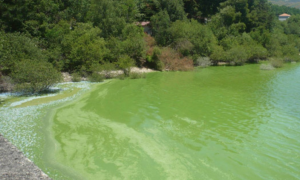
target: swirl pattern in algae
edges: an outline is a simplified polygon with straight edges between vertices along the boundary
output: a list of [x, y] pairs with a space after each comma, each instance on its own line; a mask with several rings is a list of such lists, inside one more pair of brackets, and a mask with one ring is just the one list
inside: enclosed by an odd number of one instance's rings
[[132, 80], [114, 80], [97, 87], [77, 101], [60, 108], [55, 113], [52, 119], [51, 131], [55, 146], [52, 155], [53, 161], [79, 174], [80, 178], [93, 179], [259, 179], [300, 179], [300, 92], [300, 67], [295, 65], [272, 71], [260, 71], [258, 65], [248, 65], [243, 67], [215, 67], [189, 72], [179, 72], [157, 73], [148, 74], [146, 79]]

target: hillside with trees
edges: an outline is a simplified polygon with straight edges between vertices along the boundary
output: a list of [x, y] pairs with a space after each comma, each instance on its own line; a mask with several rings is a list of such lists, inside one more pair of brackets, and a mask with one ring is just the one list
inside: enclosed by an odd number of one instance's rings
[[289, 7], [296, 8], [300, 9], [300, 2], [297, 0], [268, 0], [273, 4], [275, 4], [281, 6], [285, 6]]
[[[0, 85], [0, 90], [9, 90], [2, 85], [9, 81], [16, 86], [29, 92], [39, 92], [46, 89], [53, 83], [59, 81], [58, 72], [64, 71], [87, 77], [101, 75], [97, 73], [106, 69], [122, 69], [127, 77], [130, 73], [126, 71], [130, 66], [148, 67], [159, 70], [189, 70], [198, 65], [204, 66], [221, 62], [226, 62], [231, 65], [242, 65], [246, 63], [253, 63], [270, 58], [283, 62], [299, 61], [300, 39], [299, 35], [300, 12], [292, 8], [271, 5], [267, 0], [216, 0], [212, 1], [204, 0], [103, 0], [30, 0], [22, 1], [0, 0]], [[144, 33], [143, 27], [136, 22], [150, 21], [152, 32], [151, 36]], [[289, 13], [293, 16], [284, 22], [278, 22], [278, 13]], [[39, 76], [43, 71], [47, 71], [47, 76]], [[47, 68], [47, 70], [33, 72], [34, 70]], [[36, 74], [27, 78], [31, 74]]]

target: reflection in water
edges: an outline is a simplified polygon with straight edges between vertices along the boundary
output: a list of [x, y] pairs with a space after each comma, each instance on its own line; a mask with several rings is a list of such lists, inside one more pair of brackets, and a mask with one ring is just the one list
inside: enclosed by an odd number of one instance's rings
[[300, 173], [300, 110], [300, 67], [294, 67], [273, 71], [260, 71], [257, 65], [250, 65], [243, 67], [219, 67], [204, 69], [194, 72], [152, 73], [146, 79], [134, 80], [114, 81], [100, 86], [85, 97], [74, 103], [59, 109], [54, 116], [52, 129], [56, 147], [53, 155], [57, 162], [79, 173], [88, 179], [300, 179]]

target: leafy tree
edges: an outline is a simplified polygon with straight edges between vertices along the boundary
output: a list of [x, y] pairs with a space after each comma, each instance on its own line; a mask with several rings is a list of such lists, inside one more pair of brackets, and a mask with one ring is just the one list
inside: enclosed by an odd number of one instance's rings
[[129, 76], [131, 68], [131, 67], [135, 65], [134, 60], [127, 55], [124, 55], [120, 57], [116, 64], [117, 64], [118, 68], [122, 70], [123, 70], [125, 76]]
[[66, 57], [64, 65], [64, 69], [71, 70], [75, 70], [90, 71], [91, 64], [99, 63], [103, 63], [105, 56], [110, 52], [106, 47], [106, 43], [104, 39], [100, 37], [101, 31], [98, 27], [93, 28], [92, 24], [86, 23], [78, 23], [77, 27], [69, 34], [65, 36], [64, 40], [62, 42], [62, 49]]
[[93, 22], [94, 25], [97, 26], [102, 29], [102, 35], [103, 37], [118, 36], [122, 34], [122, 31], [126, 25], [126, 23], [131, 23], [135, 21], [137, 16], [139, 16], [139, 12], [137, 6], [137, 5], [134, 0], [122, 0], [118, 1], [106, 0], [91, 0], [91, 3], [90, 8], [87, 14], [87, 20]]
[[55, 22], [58, 12], [60, 8], [60, 4], [55, 0], [51, 0], [29, 1], [30, 0], [22, 1], [16, 1], [4, 0], [1, 3], [0, 10], [2, 29], [8, 32], [27, 32], [34, 36], [43, 36], [47, 24]]
[[286, 22], [282, 22], [285, 24], [283, 25], [285, 29], [284, 30], [286, 34], [292, 34], [296, 35], [300, 37], [300, 29], [299, 25], [300, 21], [300, 15], [294, 15], [296, 16], [291, 16]]
[[84, 22], [91, 5], [91, 0], [65, 0], [61, 2], [60, 8], [64, 10], [59, 13], [59, 17], [60, 17], [65, 20], [70, 20], [72, 19], [78, 22]]
[[298, 15], [300, 14], [300, 10], [299, 8], [291, 7], [286, 6], [282, 5], [271, 4], [271, 11], [277, 19], [279, 15], [283, 13], [286, 13], [292, 15]]
[[206, 18], [211, 16], [217, 13], [220, 5], [220, 3], [224, 2], [226, 0], [184, 0], [184, 4], [185, 10], [188, 15], [189, 18], [192, 18], [197, 19], [202, 22], [203, 22], [203, 18], [206, 17]]
[[39, 49], [38, 44], [38, 40], [26, 36], [26, 35], [18, 33], [8, 33], [0, 32], [0, 72], [5, 73], [3, 74], [8, 74], [13, 70], [14, 66], [14, 64], [18, 62], [23, 59], [37, 59], [42, 61], [47, 59], [47, 58], [41, 49]]
[[227, 61], [226, 56], [226, 54], [222, 46], [216, 46], [215, 49], [210, 57], [212, 61], [213, 60], [216, 64], [216, 62], [224, 61]]
[[228, 51], [226, 53], [225, 58], [226, 56], [226, 61], [228, 61], [232, 63], [232, 65], [242, 65], [247, 61], [248, 57], [247, 53], [243, 47], [239, 46], [235, 47], [234, 47]]
[[52, 64], [49, 63], [45, 61], [31, 60], [23, 60], [15, 64], [14, 69], [11, 75], [13, 79], [14, 82], [17, 83], [15, 90], [17, 91], [21, 91], [25, 93], [38, 93], [47, 90], [53, 85], [61, 80], [61, 75], [58, 71], [53, 68]]
[[183, 0], [154, 0], [155, 4], [158, 8], [161, 11], [166, 10], [169, 16], [171, 21], [173, 22], [177, 20], [185, 20], [186, 18], [186, 14], [184, 10], [184, 4]]
[[162, 61], [160, 60], [161, 50], [160, 48], [156, 47], [154, 47], [151, 55], [147, 57], [147, 62], [146, 64], [147, 66], [156, 70], [163, 71], [164, 69], [164, 65]]
[[144, 33], [143, 28], [140, 27], [133, 24], [129, 24], [123, 29], [122, 34], [122, 40], [123, 40], [121, 44], [122, 50], [122, 54], [126, 54], [130, 57], [135, 60], [136, 64], [140, 66], [142, 65], [142, 60], [145, 59], [145, 48]]
[[[217, 44], [217, 42], [214, 35], [210, 29], [208, 27], [201, 24], [194, 20], [189, 21], [191, 22], [183, 21], [177, 21], [172, 24], [168, 32], [169, 32], [172, 42], [176, 43], [175, 44], [175, 47], [178, 47], [180, 51], [187, 55], [188, 54], [196, 54], [202, 56], [208, 56], [212, 53], [214, 48]], [[191, 52], [186, 52], [189, 51]]]
[[153, 29], [153, 34], [157, 43], [160, 45], [166, 45], [169, 41], [168, 33], [167, 32], [169, 27], [171, 23], [171, 21], [168, 12], [164, 10], [165, 11], [161, 11], [155, 15], [151, 18], [151, 22]]

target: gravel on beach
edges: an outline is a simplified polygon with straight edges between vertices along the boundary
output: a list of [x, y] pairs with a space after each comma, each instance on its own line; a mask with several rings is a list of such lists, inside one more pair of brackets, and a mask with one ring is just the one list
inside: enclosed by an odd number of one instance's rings
[[0, 179], [3, 180], [50, 180], [50, 178], [37, 167], [34, 163], [24, 156], [22, 152], [17, 149], [14, 145], [9, 142], [0, 134]]

